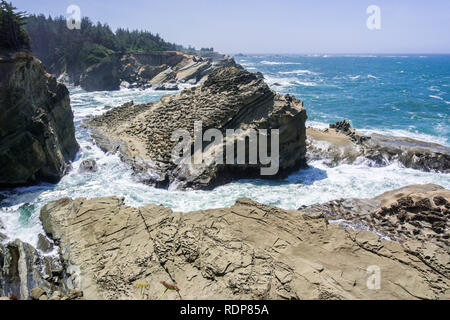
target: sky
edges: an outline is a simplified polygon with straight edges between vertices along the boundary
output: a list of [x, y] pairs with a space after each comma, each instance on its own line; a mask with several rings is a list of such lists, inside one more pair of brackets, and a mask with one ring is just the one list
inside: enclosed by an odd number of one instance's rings
[[[450, 0], [270, 0], [87, 0], [10, 0], [18, 9], [32, 13], [59, 16], [68, 16], [66, 12], [69, 5], [77, 5], [81, 10], [81, 14], [96, 22], [108, 23], [113, 30], [122, 27], [133, 29], [144, 29], [159, 34], [167, 41], [198, 48], [209, 47], [224, 53], [264, 53], [283, 54], [336, 53], [450, 53]], [[380, 10], [380, 29], [370, 30], [366, 22], [372, 14], [367, 14], [367, 8], [371, 5], [376, 5]]]

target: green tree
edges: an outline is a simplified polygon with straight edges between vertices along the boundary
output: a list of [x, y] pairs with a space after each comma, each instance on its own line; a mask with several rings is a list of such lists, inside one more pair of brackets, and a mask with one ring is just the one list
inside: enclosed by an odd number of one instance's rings
[[0, 49], [3, 51], [19, 51], [24, 50], [28, 51], [30, 48], [30, 43], [28, 35], [24, 28], [25, 22], [26, 17], [24, 12], [16, 12], [17, 8], [13, 7], [11, 3], [6, 2], [5, 0], [1, 0], [0, 5]]

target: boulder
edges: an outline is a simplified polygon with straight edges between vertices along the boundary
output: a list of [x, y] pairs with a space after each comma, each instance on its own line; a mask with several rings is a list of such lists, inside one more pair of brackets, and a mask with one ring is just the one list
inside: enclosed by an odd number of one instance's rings
[[44, 235], [40, 234], [39, 233], [38, 238], [37, 249], [40, 250], [45, 253], [48, 253], [52, 251], [54, 247], [53, 245]]
[[[160, 102], [143, 105], [128, 104], [111, 110], [102, 115], [87, 122], [93, 131], [93, 137], [101, 148], [107, 152], [119, 150], [122, 160], [132, 166], [139, 181], [167, 189], [170, 185], [182, 188], [209, 189], [242, 178], [280, 178], [306, 165], [305, 122], [307, 117], [301, 101], [289, 95], [279, 96], [254, 74], [238, 68], [224, 68], [213, 72], [205, 83], [199, 87], [187, 89], [176, 95], [162, 97]], [[279, 168], [271, 175], [263, 175], [261, 170], [268, 167], [268, 163], [244, 161], [238, 162], [237, 153], [228, 157], [228, 164], [223, 164], [218, 161], [210, 161], [211, 150], [204, 145], [200, 151], [204, 160], [191, 165], [190, 161], [177, 163], [172, 157], [172, 152], [179, 142], [171, 136], [179, 130], [184, 128], [193, 138], [195, 121], [202, 121], [202, 134], [209, 129], [217, 129], [225, 138], [228, 130], [240, 131], [235, 135], [217, 142], [216, 150], [223, 150], [223, 155], [227, 154], [226, 149], [237, 141], [245, 141], [247, 134], [261, 129], [268, 130], [269, 136], [274, 129], [279, 131], [279, 156], [274, 159]], [[248, 156], [251, 148], [259, 148], [256, 144], [251, 146], [245, 142], [245, 152]], [[271, 145], [270, 136], [266, 140]]]
[[120, 85], [121, 88], [127, 88], [127, 89], [131, 87], [129, 86], [131, 86], [129, 82], [125, 81], [122, 81]]
[[[45, 232], [60, 244], [60, 252], [63, 262], [73, 273], [76, 287], [83, 291], [86, 299], [157, 299], [166, 288], [159, 283], [172, 283], [178, 290], [166, 292], [165, 299], [201, 300], [218, 299], [365, 299], [450, 299], [449, 251], [431, 242], [406, 241], [402, 243], [382, 240], [377, 234], [363, 230], [344, 228], [335, 223], [330, 223], [322, 213], [301, 213], [293, 210], [289, 211], [257, 203], [248, 199], [240, 199], [230, 208], [183, 213], [178, 213], [162, 206], [152, 205], [136, 208], [125, 206], [123, 198], [110, 197], [94, 199], [63, 199], [47, 204], [40, 213]], [[373, 287], [373, 270], [378, 270], [381, 286]]]
[[65, 86], [57, 82], [55, 78], [46, 72], [41, 62], [28, 54], [18, 53], [13, 56], [0, 60], [0, 187], [14, 187], [35, 184], [41, 181], [56, 183], [64, 176], [70, 167], [70, 163], [74, 158], [79, 148], [75, 138], [75, 133], [72, 110], [70, 104], [69, 92]]
[[79, 168], [79, 173], [87, 173], [85, 172], [93, 173], [98, 171], [98, 169], [96, 161], [92, 159], [86, 159], [88, 160], [83, 160]]

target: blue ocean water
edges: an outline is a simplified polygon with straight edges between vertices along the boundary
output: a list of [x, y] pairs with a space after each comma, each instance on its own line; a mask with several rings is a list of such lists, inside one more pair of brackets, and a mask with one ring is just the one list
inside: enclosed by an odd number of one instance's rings
[[301, 55], [290, 55], [286, 56], [274, 55], [250, 55], [235, 57], [237, 61], [250, 71], [260, 71], [265, 75], [266, 79], [276, 91], [293, 94], [304, 101], [311, 125], [324, 125], [345, 119], [349, 119], [355, 128], [378, 131], [393, 135], [409, 136], [446, 145], [450, 144], [450, 55]]
[[[42, 184], [38, 186], [5, 190], [0, 190], [0, 232], [6, 234], [10, 240], [17, 238], [36, 245], [39, 233], [44, 233], [39, 218], [40, 210], [45, 203], [65, 197], [77, 198], [82, 197], [90, 198], [116, 195], [125, 197], [127, 205], [138, 206], [151, 203], [164, 205], [180, 212], [232, 206], [238, 198], [247, 197], [263, 203], [291, 209], [341, 198], [371, 198], [386, 191], [413, 184], [435, 183], [450, 189], [450, 175], [408, 169], [395, 162], [385, 167], [374, 167], [363, 161], [351, 165], [345, 164], [330, 168], [322, 161], [311, 162], [308, 169], [295, 172], [288, 178], [276, 181], [250, 180], [237, 181], [210, 191], [191, 191], [163, 190], [144, 185], [134, 180], [131, 168], [122, 162], [117, 155], [105, 154], [93, 142], [87, 130], [80, 125], [87, 116], [102, 114], [108, 106], [118, 106], [133, 99], [137, 103], [157, 101], [166, 93], [152, 90], [125, 89], [113, 92], [87, 92], [73, 86], [70, 90], [72, 108], [75, 116], [76, 136], [81, 148], [70, 172], [57, 184]], [[235, 58], [250, 71], [261, 71], [272, 88], [281, 93], [290, 93], [305, 101], [311, 126], [323, 127], [338, 120], [349, 119], [355, 128], [387, 134], [409, 136], [428, 141], [449, 145], [450, 56], [299, 56], [254, 55]], [[79, 174], [78, 169], [84, 159], [96, 159], [99, 169], [97, 173]]]

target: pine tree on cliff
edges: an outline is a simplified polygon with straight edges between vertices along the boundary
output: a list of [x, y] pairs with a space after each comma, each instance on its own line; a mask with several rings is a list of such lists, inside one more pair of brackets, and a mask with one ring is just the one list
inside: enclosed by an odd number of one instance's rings
[[19, 51], [23, 50], [28, 51], [30, 50], [30, 40], [24, 28], [25, 22], [26, 17], [24, 12], [16, 12], [17, 8], [13, 7], [12, 3], [9, 3], [4, 0], [1, 0], [0, 5], [0, 51]]

